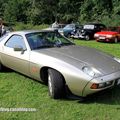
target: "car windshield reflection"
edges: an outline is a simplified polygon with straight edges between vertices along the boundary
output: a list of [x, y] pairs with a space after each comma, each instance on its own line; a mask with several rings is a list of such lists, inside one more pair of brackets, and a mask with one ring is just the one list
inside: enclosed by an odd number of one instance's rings
[[32, 33], [26, 34], [26, 37], [30, 46], [30, 47], [32, 50], [42, 48], [43, 48], [58, 47], [70, 45], [73, 45], [73, 43], [66, 38], [61, 35], [57, 32], [36, 32]]

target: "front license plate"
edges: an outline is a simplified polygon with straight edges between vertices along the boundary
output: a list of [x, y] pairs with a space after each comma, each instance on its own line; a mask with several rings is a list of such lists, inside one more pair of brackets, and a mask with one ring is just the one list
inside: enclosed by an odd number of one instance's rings
[[118, 85], [120, 85], [120, 79], [118, 79], [117, 84]]
[[99, 39], [105, 39], [105, 37], [99, 37]]

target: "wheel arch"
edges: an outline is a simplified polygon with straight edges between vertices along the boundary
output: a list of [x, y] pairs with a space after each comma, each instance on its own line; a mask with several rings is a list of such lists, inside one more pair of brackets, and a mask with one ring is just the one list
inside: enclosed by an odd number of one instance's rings
[[51, 67], [49, 67], [45, 66], [41, 68], [40, 71], [40, 78], [46, 85], [48, 82], [48, 69], [52, 69], [57, 71], [58, 72], [62, 75], [64, 84], [66, 84], [65, 78], [61, 72]]

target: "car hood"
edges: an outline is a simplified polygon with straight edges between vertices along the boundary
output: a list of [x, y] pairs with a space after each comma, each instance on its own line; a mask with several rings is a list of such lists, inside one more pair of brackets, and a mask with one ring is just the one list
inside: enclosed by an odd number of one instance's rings
[[117, 71], [120, 70], [120, 64], [113, 59], [113, 57], [100, 51], [96, 49], [82, 46], [71, 45], [71, 46], [58, 47], [46, 49], [37, 50], [35, 51], [58, 59], [72, 65], [80, 69], [82, 69], [83, 66], [90, 66], [95, 68], [101, 72], [103, 76], [104, 75], [109, 74]]
[[118, 34], [118, 32], [110, 31], [100, 31], [102, 32], [98, 32], [95, 34], [104, 35], [113, 35]]

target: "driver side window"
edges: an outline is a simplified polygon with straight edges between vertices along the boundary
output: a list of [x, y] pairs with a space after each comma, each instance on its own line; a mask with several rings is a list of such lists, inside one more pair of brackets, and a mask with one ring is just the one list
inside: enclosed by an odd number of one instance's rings
[[18, 35], [14, 35], [6, 42], [5, 46], [12, 48], [16, 47], [14, 46], [22, 47], [24, 50], [26, 48], [25, 45], [24, 41], [22, 36]]

